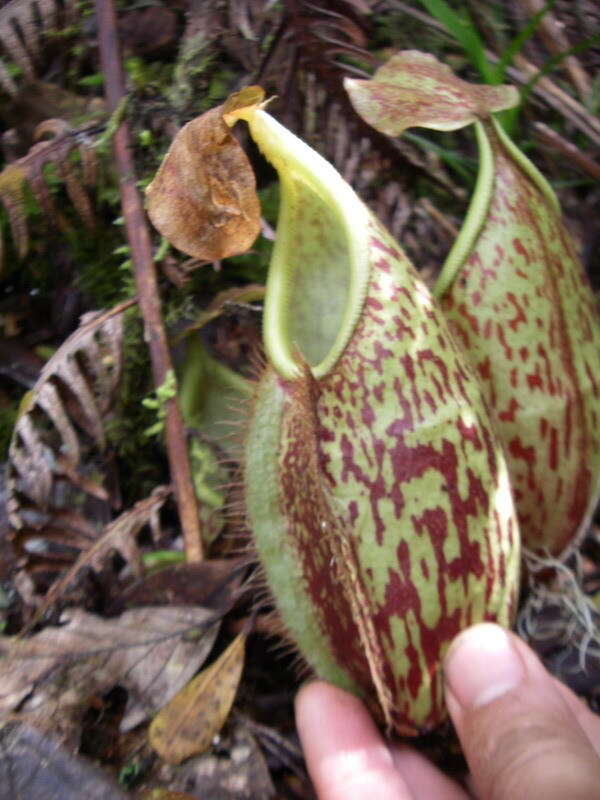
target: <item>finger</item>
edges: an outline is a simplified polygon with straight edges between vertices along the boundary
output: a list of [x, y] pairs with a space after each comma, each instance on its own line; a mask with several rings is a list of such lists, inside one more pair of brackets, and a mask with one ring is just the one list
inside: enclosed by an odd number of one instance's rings
[[600, 760], [580, 720], [587, 716], [584, 709], [578, 716], [533, 652], [517, 637], [492, 624], [481, 624], [464, 631], [453, 643], [445, 661], [446, 694], [447, 704], [463, 746], [478, 793], [487, 800], [507, 800], [519, 797], [542, 797], [546, 800], [587, 800], [600, 794]]
[[591, 713], [587, 705], [578, 697], [564, 684], [560, 680], [554, 679], [555, 686], [561, 695], [598, 755], [600, 758], [600, 716], [595, 713]]
[[414, 798], [431, 798], [435, 800], [467, 800], [468, 796], [458, 785], [433, 766], [425, 756], [409, 747], [391, 747], [392, 754], [396, 767], [402, 775]]
[[382, 739], [363, 704], [355, 697], [327, 683], [316, 681], [303, 687], [298, 694], [296, 701], [296, 722], [307, 764], [319, 800], [414, 800], [407, 785], [396, 769], [392, 755]]

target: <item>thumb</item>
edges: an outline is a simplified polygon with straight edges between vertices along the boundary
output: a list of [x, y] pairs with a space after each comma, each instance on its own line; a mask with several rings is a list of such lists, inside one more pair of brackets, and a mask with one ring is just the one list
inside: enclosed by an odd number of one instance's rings
[[466, 630], [455, 639], [446, 657], [445, 673], [447, 705], [464, 749], [479, 797], [489, 800], [509, 800], [526, 797], [548, 800], [589, 800], [600, 796], [600, 718], [591, 713], [571, 692], [549, 675], [533, 652], [516, 636], [493, 624], [484, 623]]

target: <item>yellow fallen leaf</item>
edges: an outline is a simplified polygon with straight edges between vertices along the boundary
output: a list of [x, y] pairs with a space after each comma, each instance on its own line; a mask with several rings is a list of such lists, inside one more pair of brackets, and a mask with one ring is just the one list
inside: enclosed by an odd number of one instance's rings
[[169, 764], [178, 764], [188, 757], [201, 753], [208, 749], [214, 737], [221, 729], [227, 717], [236, 694], [243, 667], [246, 636], [242, 631], [213, 664], [198, 675], [167, 704], [155, 717], [149, 729], [149, 740], [152, 747]]
[[148, 789], [143, 791], [140, 797], [140, 800], [195, 800], [194, 796], [176, 791], [173, 791], [159, 787], [159, 788]]

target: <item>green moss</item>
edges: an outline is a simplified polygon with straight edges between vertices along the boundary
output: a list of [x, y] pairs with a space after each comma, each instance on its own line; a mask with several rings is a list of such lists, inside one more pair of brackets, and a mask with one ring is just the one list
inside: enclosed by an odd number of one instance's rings
[[173, 70], [173, 66], [160, 61], [147, 61], [139, 57], [135, 56], [126, 60], [124, 65], [131, 88], [138, 93], [144, 93], [163, 94], [167, 91], [172, 79]]
[[143, 406], [140, 399], [150, 393], [153, 388], [151, 364], [148, 349], [143, 337], [143, 324], [136, 307], [125, 312], [123, 347], [123, 373], [114, 410], [114, 415], [107, 425], [106, 433], [110, 448], [116, 457], [121, 490], [126, 508], [141, 497], [147, 496], [158, 485], [168, 479], [165, 453], [161, 442], [144, 436], [144, 431], [155, 422], [155, 412]]
[[4, 461], [7, 457], [13, 430], [17, 420], [18, 412], [18, 402], [13, 405], [9, 404], [0, 408], [0, 461]]
[[[172, 83], [166, 93], [167, 99], [177, 112], [182, 112], [193, 103], [195, 92], [204, 79], [210, 80], [209, 76], [211, 65], [213, 65], [213, 57], [204, 33], [202, 33], [183, 41], [174, 67]], [[207, 93], [205, 84], [204, 91], [198, 95], [204, 98], [204, 110], [214, 104], [214, 95], [210, 88]], [[227, 89], [219, 95], [219, 100], [227, 95]]]

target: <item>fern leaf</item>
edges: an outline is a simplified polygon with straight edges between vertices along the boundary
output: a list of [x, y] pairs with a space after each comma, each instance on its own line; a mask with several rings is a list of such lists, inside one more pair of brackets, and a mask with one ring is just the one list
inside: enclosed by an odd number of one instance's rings
[[0, 85], [4, 90], [5, 92], [13, 97], [17, 95], [18, 89], [9, 71], [4, 63], [0, 59]]
[[100, 526], [110, 519], [109, 492], [102, 480], [105, 443], [104, 426], [110, 414], [122, 372], [122, 305], [108, 312], [91, 312], [83, 316], [79, 327], [63, 344], [48, 362], [26, 400], [15, 426], [9, 452], [8, 475], [8, 499], [9, 519], [15, 531], [14, 540], [27, 558], [27, 542], [32, 539], [56, 543], [71, 549], [71, 562], [75, 556], [72, 549], [98, 536], [98, 528], [86, 520], [86, 507], [95, 502], [94, 523], [103, 507], [104, 520], [101, 513]]
[[[0, 200], [7, 211], [12, 238], [19, 258], [23, 259], [27, 253], [28, 245], [28, 238], [23, 189], [26, 176], [26, 170], [17, 163], [11, 163], [0, 174]], [[3, 263], [0, 258], [0, 270]]]
[[[75, 0], [66, 0], [62, 3], [57, 0], [9, 0], [0, 10], [0, 44], [3, 50], [20, 69], [27, 80], [32, 81], [35, 76], [35, 60], [41, 60], [42, 37], [45, 32], [57, 27], [60, 21], [66, 22], [72, 19], [76, 9]], [[17, 88], [4, 62], [0, 60], [0, 85], [12, 96], [17, 95]]]
[[[24, 202], [24, 183], [28, 183], [34, 196], [48, 221], [53, 221], [62, 229], [69, 228], [66, 219], [57, 209], [44, 175], [44, 165], [53, 164], [57, 173], [65, 184], [68, 196], [87, 228], [93, 229], [95, 221], [91, 202], [83, 184], [90, 185], [95, 181], [97, 168], [95, 152], [85, 138], [86, 128], [72, 129], [66, 121], [58, 119], [49, 119], [39, 125], [35, 132], [36, 140], [49, 134], [52, 138], [39, 141], [31, 147], [27, 155], [8, 165], [0, 174], [0, 201], [7, 210], [12, 238], [19, 258], [24, 259], [28, 249], [28, 233]], [[70, 155], [75, 150], [79, 150], [83, 183], [70, 160]], [[2, 264], [2, 250], [0, 242], [0, 269]]]
[[143, 575], [142, 556], [137, 544], [136, 537], [143, 527], [152, 522], [172, 490], [166, 486], [160, 486], [155, 489], [150, 496], [140, 501], [119, 516], [107, 526], [100, 536], [83, 549], [78, 558], [63, 576], [53, 584], [33, 618], [28, 624], [29, 630], [57, 600], [64, 594], [79, 572], [87, 566], [97, 571], [101, 570], [107, 557], [116, 550], [130, 566], [135, 576], [139, 578]]

